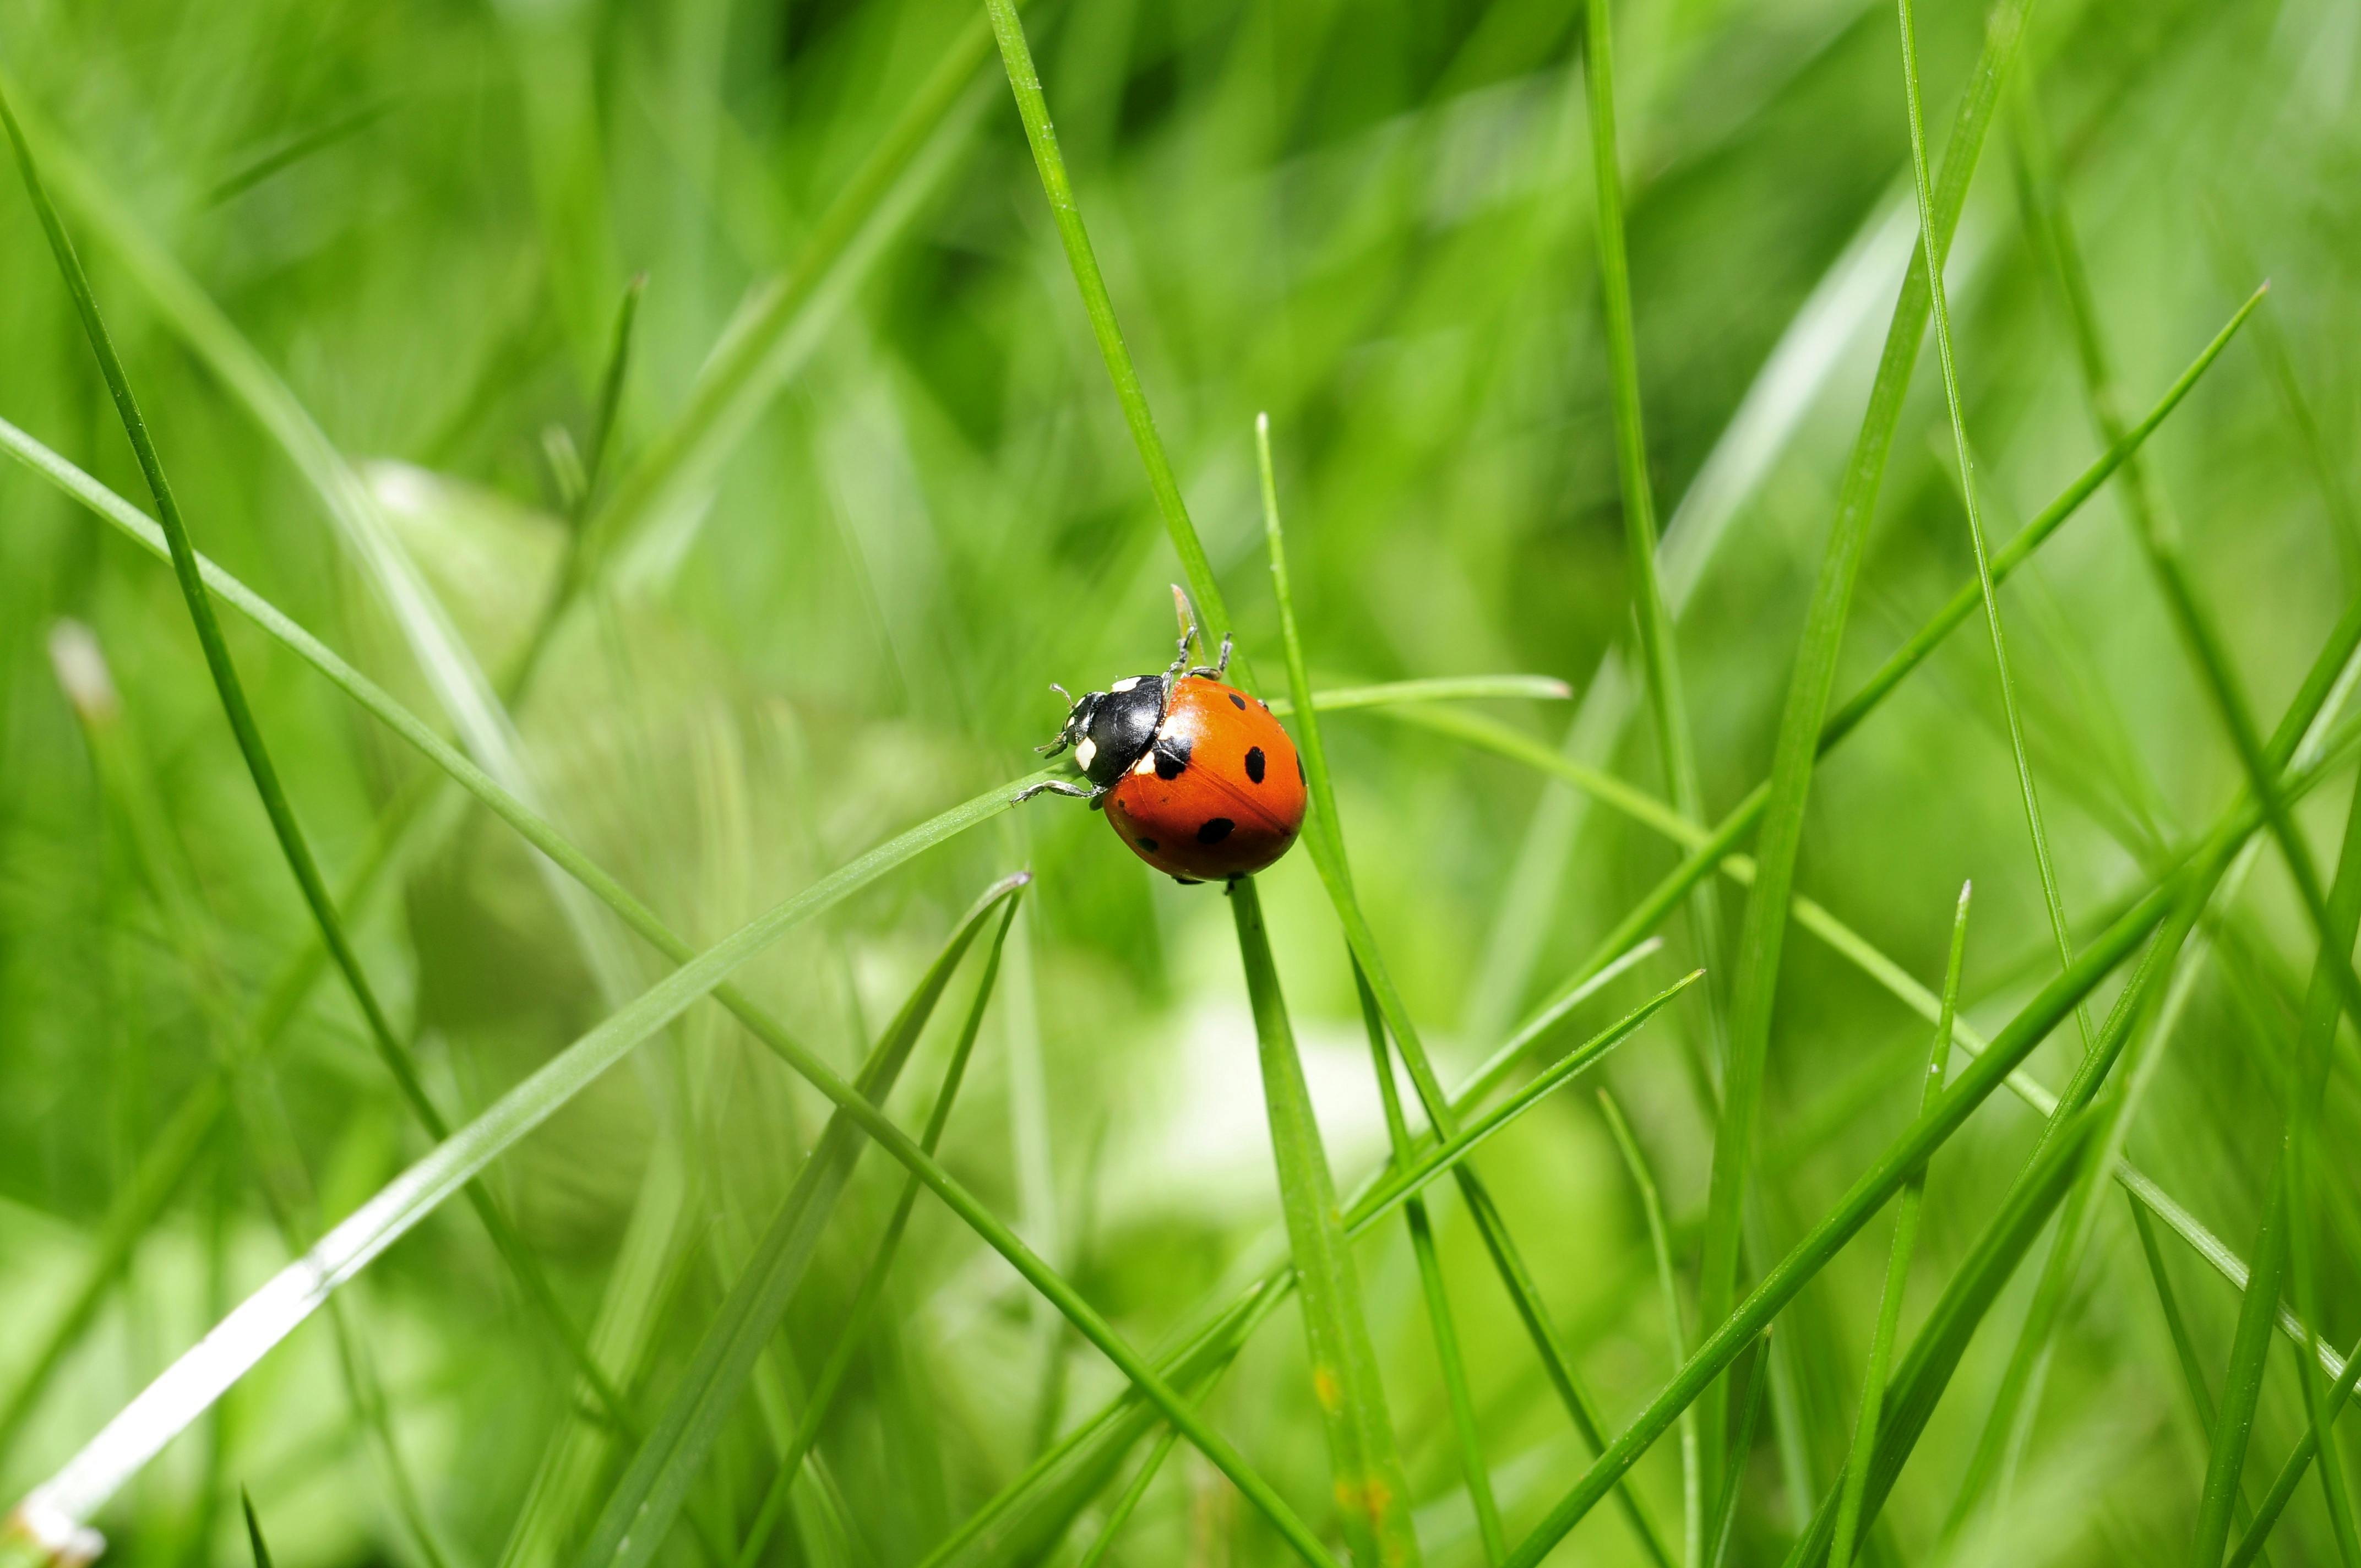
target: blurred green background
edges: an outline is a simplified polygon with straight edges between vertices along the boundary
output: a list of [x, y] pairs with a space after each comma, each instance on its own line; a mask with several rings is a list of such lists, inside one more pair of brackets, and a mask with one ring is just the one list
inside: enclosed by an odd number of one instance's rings
[[[694, 447], [551, 630], [513, 720], [549, 813], [699, 946], [918, 819], [1032, 767], [1062, 708], [1049, 690], [1162, 666], [1178, 568], [1111, 395], [996, 60], [973, 52], [834, 266], [796, 271], [978, 14], [941, 0], [0, 0], [0, 49], [201, 547], [416, 709], [437, 717], [454, 679], [422, 662], [440, 626], [497, 685], [550, 602], [618, 301], [646, 288], [601, 496]], [[1263, 679], [1283, 668], [1254, 490], [1253, 415], [1270, 413], [1297, 598], [1316, 685], [1532, 671], [1587, 692], [1583, 748], [1642, 790], [1664, 794], [1645, 716], [1600, 671], [1631, 639], [1575, 8], [1541, 0], [1037, 0], [1027, 19], [1083, 211], [1183, 488]], [[12, 1498], [46, 1475], [227, 1307], [426, 1147], [332, 975], [302, 999], [28, 1396], [111, 1213], [226, 1040], [243, 1040], [312, 937], [165, 570], [16, 465], [0, 465], [0, 1478]], [[1844, 457], [1915, 230], [1894, 15], [1851, 0], [1625, 0], [1617, 62], [1641, 375], [1704, 795], [1718, 814], [1764, 770]], [[2331, 0], [2048, 0], [2035, 7], [2017, 82], [2047, 128], [2127, 407], [2143, 410], [2267, 276], [2269, 302], [2147, 449], [2161, 490], [2266, 724], [2354, 590], [2361, 10]], [[1243, 982], [1215, 890], [1156, 879], [1071, 801], [1043, 800], [927, 855], [759, 959], [745, 986], [846, 1073], [992, 877], [1035, 872], [947, 1160], [1134, 1341], [1160, 1339], [1276, 1256], [1282, 1237]], [[282, 1563], [568, 1562], [621, 1457], [461, 1205], [399, 1245], [172, 1448], [99, 1522], [142, 1563], [247, 1561], [237, 1487]], [[348, 907], [431, 1091], [455, 1119], [489, 1103], [664, 966], [595, 911], [572, 906], [501, 823], [453, 795], [343, 696], [240, 620], [232, 646], [304, 826], [339, 885], [402, 825], [389, 868]], [[1373, 925], [1449, 1080], [1468, 1070], [1675, 861], [1675, 850], [1532, 771], [1377, 711], [1326, 723], [1344, 827]], [[644, 1296], [627, 1391], [653, 1411], [816, 1134], [826, 1106], [712, 1008], [693, 1012], [496, 1168], [493, 1184], [587, 1326], [629, 1284]], [[765, 1561], [916, 1563], [1120, 1381], [1105, 1362], [928, 1199], [822, 1440], [797, 1519]], [[2081, 1277], [2007, 1507], [1938, 1549], [2034, 1269], [1980, 1337], [1868, 1549], [1872, 1561], [2033, 1563], [2149, 1560], [2183, 1552], [2207, 1450], [2125, 1210], [2110, 1200]], [[2241, 777], [2110, 492], [2103, 493], [2002, 595], [2063, 892], [2075, 930], [2094, 931], [2230, 799]], [[1959, 883], [1977, 895], [1967, 1015], [1990, 1032], [2055, 970], [2054, 953], [1980, 620], [1819, 772], [1797, 884], [1924, 985], [1938, 982]], [[2300, 909], [2272, 856], [2219, 913], [2129, 1154], [2207, 1226], [2243, 1253], [2254, 1236], [2310, 962]], [[2100, 450], [2050, 274], [2026, 238], [2007, 110], [1983, 159], [1949, 271], [1968, 422], [1995, 536], [2034, 515]], [[1670, 1373], [1664, 1308], [1632, 1183], [1586, 1083], [1481, 1160], [1580, 1363], [1619, 1429]], [[1911, 1113], [1927, 1025], [1822, 941], [1789, 942], [1762, 1133], [1761, 1234], [1784, 1248]], [[1746, 1476], [1733, 1561], [1773, 1562], [1840, 1470], [1883, 1265], [1883, 1220], [1782, 1319], [1780, 1376]], [[1898, 431], [1837, 682], [1840, 697], [1974, 570], [1933, 352], [1925, 354]], [[13, 179], [0, 198], [0, 414], [145, 506], [145, 490], [56, 270]], [[1434, 1204], [1488, 1456], [1515, 1534], [1579, 1474], [1586, 1456], [1453, 1197]], [[1385, 1142], [1345, 948], [1308, 860], [1262, 879], [1330, 1159], [1349, 1188]], [[1397, 1222], [1358, 1249], [1372, 1326], [1430, 1560], [1478, 1563], [1411, 1253]], [[1608, 1073], [1693, 1262], [1711, 1153], [1680, 1037], [1707, 1028], [1695, 997], [1623, 1050]], [[1291, 1307], [1262, 1329], [1207, 1412], [1317, 1527], [1326, 1457]], [[2004, 1095], [1935, 1165], [1905, 1338], [1991, 1212], [2038, 1130]], [[1185, 1445], [1159, 1475], [1115, 1561], [1277, 1562], [1284, 1547]], [[901, 1178], [872, 1157], [796, 1301], [764, 1398], [787, 1401], [831, 1343]], [[725, 1546], [739, 1540], [776, 1454], [763, 1400], [746, 1401], [690, 1504]], [[302, 454], [341, 453], [438, 617], [390, 587]], [[1938, 144], [1982, 30], [1982, 8], [1936, 0], [1918, 17]], [[2361, 1199], [2348, 1161], [2325, 1179], [2331, 1341], [2349, 1343]], [[2217, 1385], [2236, 1296], [2168, 1236], [2166, 1269]], [[698, 402], [716, 345], [784, 286], [795, 295], [727, 410]], [[1584, 1006], [1586, 1033], [1691, 966], [1693, 931]], [[532, 1520], [524, 1501], [549, 1454], [589, 1435], [579, 1508]], [[2273, 1473], [2304, 1416], [2282, 1351], [2257, 1426], [2257, 1470]], [[2308, 1483], [2273, 1541], [2279, 1563], [2334, 1562], [2329, 1517]], [[53, 656], [61, 620], [87, 627], [113, 683], [74, 704]], [[2325, 1110], [2327, 1148], [2361, 1132], [2347, 1039]], [[1603, 1508], [1558, 1561], [1641, 1561]], [[1495, 703], [1496, 717], [1555, 746], [1576, 703]], [[915, 1125], [949, 1046], [940, 1022], [895, 1113]], [[1076, 1561], [1113, 1495], [1027, 1548]], [[1679, 1517], [1669, 1440], [1636, 1473], [1665, 1519]], [[2334, 843], [2346, 785], [2306, 808], [2315, 849]], [[2054, 1039], [2033, 1062], [2053, 1087], [2077, 1047]]]

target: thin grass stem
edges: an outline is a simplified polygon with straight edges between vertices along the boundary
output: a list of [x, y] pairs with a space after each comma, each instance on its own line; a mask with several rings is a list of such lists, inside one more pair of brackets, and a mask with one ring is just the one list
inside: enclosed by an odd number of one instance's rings
[[[1687, 1337], [1681, 1307], [1670, 1235], [1657, 1183], [1628, 1123], [1611, 1093], [1603, 1087], [1596, 1092], [1601, 1112], [1639, 1196], [1655, 1264], [1658, 1288], [1664, 1309], [1669, 1353], [1675, 1370], [1687, 1360]], [[1705, 1563], [1705, 1519], [1694, 1409], [1683, 1412], [1679, 1424], [1683, 1506], [1683, 1563], [1694, 1565]]]

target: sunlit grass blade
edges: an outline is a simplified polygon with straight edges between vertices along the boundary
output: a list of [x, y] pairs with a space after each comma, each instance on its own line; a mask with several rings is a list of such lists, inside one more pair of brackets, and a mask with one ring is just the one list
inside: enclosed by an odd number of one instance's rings
[[[1927, 258], [1946, 255], [1999, 93], [2021, 41], [2030, 0], [1997, 0], [1988, 18], [1983, 47], [1953, 123], [1928, 223], [1936, 242], [1913, 258], [1896, 303], [1858, 438], [1843, 472], [1836, 507], [1783, 706], [1757, 840], [1758, 879], [1746, 903], [1733, 962], [1729, 1051], [1721, 1113], [1715, 1137], [1699, 1279], [1700, 1332], [1710, 1334], [1728, 1318], [1736, 1299], [1743, 1208], [1752, 1174], [1764, 1069], [1791, 894], [1823, 724], [1869, 524], [1924, 331], [1929, 302]], [[1727, 1405], [1718, 1397], [1704, 1407], [1703, 1439], [1709, 1481], [1719, 1476]]]
[[[1257, 417], [1256, 441], [1268, 555], [1291, 691], [1296, 698], [1299, 746], [1310, 798], [1304, 841], [1345, 930], [1356, 966], [1398, 1047], [1430, 1124], [1439, 1138], [1450, 1139], [1458, 1132], [1455, 1114], [1432, 1068], [1413, 1022], [1390, 980], [1355, 891], [1296, 619], [1288, 573], [1267, 414]], [[1584, 1384], [1488, 1192], [1475, 1171], [1462, 1170], [1457, 1183], [1493, 1262], [1568, 1414], [1594, 1449], [1604, 1443], [1604, 1433], [1595, 1400]], [[1670, 1558], [1660, 1532], [1633, 1491], [1619, 1487], [1617, 1502], [1653, 1562], [1669, 1568]]]
[[[1406, 1200], [1404, 1211], [1459, 1455], [1461, 1472], [1476, 1517], [1487, 1563], [1496, 1563], [1506, 1554], [1507, 1541], [1482, 1445], [1482, 1434], [1467, 1377], [1466, 1363], [1429, 1215], [1422, 1198]], [[1407, 1169], [1413, 1158], [1411, 1134], [1403, 1113], [1381, 1014], [1356, 962], [1353, 970], [1395, 1166]]]
[[[1883, 1402], [1893, 1345], [1908, 1275], [1926, 1180], [1923, 1169], [1905, 1186], [1897, 1201], [1894, 1231], [1850, 1448], [1843, 1476], [1828, 1559], [1831, 1568], [1850, 1568], [1859, 1537], [1861, 1510]], [[1956, 909], [1942, 995], [1942, 1009], [1921, 1081], [1918, 1113], [1922, 1114], [1941, 1090], [1948, 1071], [1972, 886], [1963, 883]]]
[[[755, 1568], [789, 1498], [794, 1480], [853, 1363], [917, 1201], [920, 1186], [914, 1176], [906, 1179], [870, 1264], [841, 1316], [844, 1325], [812, 1386], [792, 1438], [778, 1460], [777, 1471], [736, 1558], [740, 1568]], [[987, 1007], [993, 998], [1007, 928], [1005, 918], [986, 959], [964, 1023], [947, 1066], [919, 1146], [931, 1156], [937, 1151], [965, 1075]]]
[[1257, 1032], [1264, 1092], [1285, 1221], [1309, 1346], [1312, 1390], [1326, 1430], [1338, 1518], [1352, 1557], [1366, 1568], [1421, 1561], [1408, 1492], [1368, 1329], [1356, 1266], [1348, 1248], [1334, 1182], [1282, 997], [1254, 880], [1244, 877], [1228, 887]]
[[[2307, 1430], [2282, 1465], [2264, 1500], [2256, 1507], [2254, 1522], [2226, 1560], [2226, 1568], [2246, 1568], [2262, 1554], [2269, 1535], [2319, 1452], [2315, 1432]], [[2343, 1369], [2323, 1397], [2322, 1409], [2325, 1413], [2340, 1413], [2361, 1379], [2361, 1343], [2345, 1356]]]
[[[1623, 1113], [1609, 1091], [1602, 1088], [1597, 1092], [1599, 1106], [1641, 1201], [1665, 1315], [1670, 1356], [1675, 1370], [1687, 1360], [1686, 1335], [1677, 1283], [1669, 1231], [1657, 1184]], [[1683, 1563], [1695, 1564], [1705, 1563], [1705, 1520], [1694, 1409], [1683, 1412], [1679, 1421], [1683, 1503]]]
[[[272, 1278], [137, 1397], [21, 1507], [29, 1517], [79, 1522], [93, 1511], [350, 1277], [625, 1055], [796, 926], [840, 901], [923, 850], [1007, 808], [1007, 792], [996, 789], [904, 834], [783, 903], [676, 970], [558, 1055], [339, 1223], [311, 1251]], [[856, 1092], [834, 1080], [846, 1099]]]
[[[840, 1113], [832, 1118], [700, 1343], [695, 1356], [601, 1511], [578, 1560], [584, 1568], [640, 1568], [660, 1551], [693, 1482], [800, 1285], [821, 1234], [866, 1142], [849, 1118]], [[967, 913], [870, 1055], [854, 1087], [875, 1104], [885, 1101], [964, 954], [996, 908], [1003, 916], [994, 937], [989, 963], [995, 969], [1016, 897], [1030, 878], [1020, 874], [993, 886]]]
[[[28, 143], [5, 94], [0, 95], [0, 110], [24, 182], [153, 499], [166, 545], [214, 686], [283, 857], [319, 931], [323, 942], [363, 1016], [372, 1045], [417, 1120], [438, 1142], [448, 1136], [449, 1126], [429, 1096], [365, 971], [281, 782], [223, 636], [189, 531], [71, 239], [44, 187]], [[471, 1186], [467, 1195], [529, 1303], [544, 1317], [613, 1414], [622, 1409], [543, 1274], [487, 1190]]]

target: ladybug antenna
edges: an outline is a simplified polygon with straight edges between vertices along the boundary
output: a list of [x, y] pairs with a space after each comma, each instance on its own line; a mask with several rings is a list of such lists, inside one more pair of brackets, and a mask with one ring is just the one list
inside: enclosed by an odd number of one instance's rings
[[1049, 684], [1050, 689], [1057, 693], [1071, 709], [1074, 700], [1067, 690], [1059, 683], [1053, 682]]
[[1185, 657], [1193, 643], [1202, 647], [1198, 630], [1198, 622], [1191, 604], [1184, 589], [1176, 584], [1171, 586], [1177, 619], [1180, 630], [1180, 650]]

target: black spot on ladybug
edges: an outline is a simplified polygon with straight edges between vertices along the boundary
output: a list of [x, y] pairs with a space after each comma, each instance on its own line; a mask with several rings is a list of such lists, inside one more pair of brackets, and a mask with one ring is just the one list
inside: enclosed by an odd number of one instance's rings
[[1246, 698], [1239, 694], [1233, 692], [1228, 694], [1229, 699], [1235, 707], [1241, 710], [1245, 709], [1246, 706]]
[[1172, 735], [1161, 738], [1156, 743], [1154, 751], [1154, 768], [1158, 777], [1168, 782], [1177, 778], [1187, 768], [1193, 748], [1193, 742], [1186, 736]]
[[1156, 852], [1159, 847], [1159, 843], [1156, 839], [1143, 837], [1137, 841], [1138, 847], [1141, 850], [1151, 853]]
[[1245, 772], [1253, 783], [1259, 784], [1264, 781], [1266, 770], [1266, 760], [1263, 752], [1259, 747], [1248, 748], [1244, 760]]
[[1235, 827], [1234, 820], [1224, 817], [1214, 817], [1207, 820], [1201, 826], [1196, 834], [1197, 841], [1202, 845], [1210, 845], [1217, 843], [1227, 838]]

